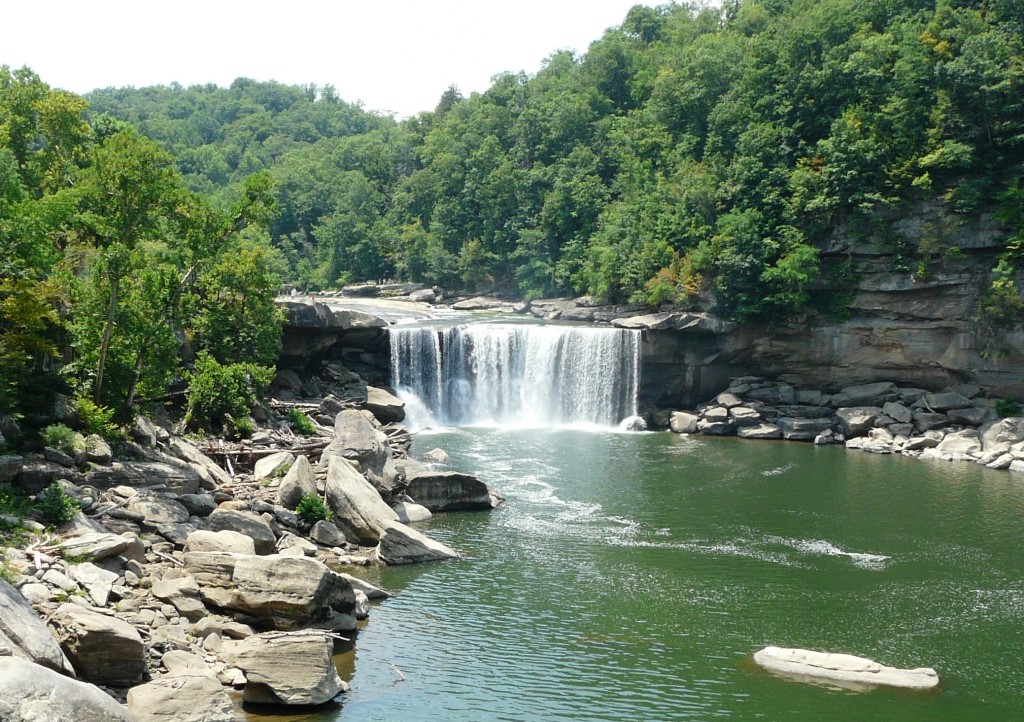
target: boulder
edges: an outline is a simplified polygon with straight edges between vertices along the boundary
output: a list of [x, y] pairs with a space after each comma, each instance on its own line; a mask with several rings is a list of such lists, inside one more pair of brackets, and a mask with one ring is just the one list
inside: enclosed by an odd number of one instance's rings
[[325, 487], [327, 502], [333, 513], [336, 525], [342, 530], [346, 537], [357, 543], [368, 544], [376, 544], [389, 523], [398, 521], [397, 514], [385, 503], [380, 494], [348, 461], [340, 457], [328, 458], [328, 471]]
[[145, 671], [145, 653], [143, 641], [133, 626], [115, 617], [107, 616], [70, 603], [65, 603], [60, 606], [49, 620], [55, 636], [69, 660], [82, 678], [94, 683], [118, 687], [132, 686], [140, 681]]
[[675, 411], [671, 413], [670, 424], [670, 429], [676, 433], [696, 433], [698, 423], [700, 420], [698, 416], [687, 412], [679, 411]]
[[247, 680], [242, 699], [251, 703], [297, 705], [318, 705], [329, 701], [346, 689], [332, 661], [334, 642], [330, 636], [314, 629], [291, 632], [272, 632], [252, 636], [238, 643], [229, 658], [231, 663], [243, 671]]
[[390, 597], [391, 595], [385, 591], [363, 580], [345, 573], [340, 573], [341, 576], [351, 583], [353, 589], [364, 593], [368, 599], [385, 599]]
[[95, 467], [86, 475], [87, 483], [99, 489], [107, 489], [121, 485], [133, 487], [143, 487], [158, 484], [165, 484], [166, 491], [176, 495], [196, 493], [204, 483], [203, 477], [186, 463], [168, 456], [150, 452], [154, 455], [175, 462], [159, 461], [125, 461], [113, 462], [110, 466]]
[[909, 423], [912, 419], [912, 411], [907, 407], [901, 403], [897, 402], [885, 402], [881, 409], [884, 414], [890, 417], [899, 423]]
[[845, 436], [851, 437], [864, 435], [874, 426], [875, 422], [882, 413], [882, 409], [875, 406], [858, 406], [860, 407], [839, 408], [836, 413], [840, 429]]
[[70, 470], [60, 465], [43, 460], [30, 458], [22, 461], [20, 469], [15, 480], [17, 484], [31, 494], [37, 494], [45, 489], [57, 480], [67, 480], [80, 485], [84, 480], [83, 475], [76, 471]]
[[944, 413], [952, 410], [965, 408], [971, 406], [970, 400], [957, 392], [945, 392], [941, 393], [930, 393], [922, 397], [918, 403], [928, 410], [934, 413]]
[[207, 610], [200, 598], [200, 590], [194, 578], [189, 576], [185, 576], [180, 578], [159, 580], [153, 583], [151, 590], [154, 597], [173, 606], [179, 614], [190, 621], [195, 622], [207, 615]]
[[110, 464], [113, 458], [113, 453], [109, 444], [101, 437], [95, 434], [92, 434], [86, 437], [86, 457], [89, 462], [104, 465]]
[[429, 509], [413, 502], [400, 501], [393, 504], [391, 508], [395, 511], [401, 523], [406, 524], [428, 520], [432, 515]]
[[[286, 531], [279, 539], [277, 543], [277, 552], [281, 554], [299, 556], [315, 556], [318, 550], [317, 545], [309, 540]], [[343, 545], [345, 542], [344, 537], [340, 537]], [[330, 546], [339, 546], [336, 544]]]
[[201, 452], [194, 446], [180, 437], [174, 436], [168, 441], [168, 449], [178, 458], [194, 466], [203, 467], [217, 485], [230, 485], [232, 478], [227, 472], [206, 455]]
[[326, 547], [344, 547], [347, 541], [345, 536], [340, 532], [335, 524], [328, 520], [321, 520], [316, 522], [310, 530], [309, 537], [316, 543]]
[[225, 529], [220, 531], [199, 530], [191, 533], [188, 537], [184, 546], [184, 552], [225, 552], [252, 555], [256, 553], [254, 540], [247, 535], [234, 531]]
[[118, 574], [99, 567], [89, 561], [77, 564], [70, 565], [68, 569], [68, 575], [86, 590], [88, 596], [97, 607], [106, 607], [114, 583], [120, 578]]
[[189, 552], [184, 555], [185, 569], [199, 584], [201, 597], [207, 605], [250, 615], [266, 626], [276, 629], [294, 629], [307, 626], [313, 626], [346, 632], [355, 628], [355, 620], [352, 614], [355, 602], [351, 585], [316, 559], [278, 555], [254, 556], [217, 552]]
[[742, 399], [738, 396], [729, 392], [723, 392], [717, 396], [715, 400], [717, 404], [728, 409], [739, 406], [743, 403]]
[[729, 417], [738, 427], [756, 425], [760, 424], [762, 417], [761, 413], [755, 409], [743, 406], [735, 406], [729, 409]]
[[798, 418], [780, 417], [774, 422], [782, 432], [783, 439], [792, 440], [801, 440], [810, 441], [815, 439], [819, 434], [832, 429], [833, 422], [832, 418]]
[[252, 512], [218, 508], [208, 518], [208, 526], [211, 531], [233, 531], [249, 537], [253, 540], [256, 554], [269, 554], [273, 552], [276, 542], [276, 536], [268, 522], [260, 516]]
[[404, 401], [383, 389], [367, 386], [367, 399], [364, 405], [374, 416], [379, 421], [384, 424], [403, 421], [405, 417]]
[[326, 466], [331, 456], [338, 456], [356, 463], [360, 471], [366, 478], [382, 495], [389, 496], [395, 491], [398, 480], [398, 473], [391, 454], [391, 449], [386, 436], [375, 428], [362, 412], [350, 409], [341, 411], [337, 416], [335, 422], [335, 437], [323, 452], [320, 460], [321, 466]]
[[753, 439], [778, 439], [783, 437], [783, 433], [780, 427], [773, 424], [764, 423], [760, 423], [755, 425], [746, 425], [737, 427], [737, 435], [740, 438]]
[[218, 507], [213, 495], [206, 493], [201, 494], [186, 494], [178, 497], [178, 502], [189, 512], [190, 516], [203, 517], [207, 517]]
[[1009, 417], [984, 425], [980, 430], [981, 437], [985, 448], [990, 448], [997, 444], [1004, 443], [1014, 444], [1024, 440], [1024, 417]]
[[844, 654], [827, 653], [801, 649], [792, 649], [769, 646], [755, 653], [754, 661], [767, 670], [797, 679], [809, 678], [851, 683], [873, 687], [879, 685], [921, 690], [932, 689], [938, 685], [940, 679], [934, 669], [928, 668], [904, 669], [885, 666], [866, 658]]
[[0, 483], [8, 483], [13, 481], [20, 473], [24, 460], [22, 456], [16, 455], [0, 455]]
[[176, 500], [159, 497], [149, 492], [141, 492], [131, 498], [125, 508], [130, 512], [142, 516], [142, 525], [154, 529], [164, 525], [180, 523], [186, 523], [190, 516], [189, 511]]
[[131, 547], [137, 537], [131, 534], [121, 535], [103, 532], [91, 532], [62, 539], [57, 545], [64, 556], [82, 559], [86, 561], [97, 561], [121, 554]]
[[395, 522], [387, 528], [381, 536], [376, 555], [387, 565], [399, 565], [453, 559], [459, 557], [458, 553], [445, 545], [429, 538], [405, 525]]
[[706, 409], [705, 410], [702, 415], [706, 421], [715, 423], [728, 421], [730, 417], [729, 410], [721, 406], [713, 406]]
[[94, 685], [77, 681], [47, 668], [19, 658], [0, 656], [0, 719], [9, 722], [138, 722], [136, 718], [113, 698]]
[[700, 433], [708, 435], [728, 436], [735, 434], [736, 429], [735, 425], [729, 422], [719, 422], [703, 419], [698, 422], [697, 428]]
[[935, 449], [941, 454], [956, 455], [966, 455], [982, 451], [982, 444], [977, 431], [973, 429], [965, 429], [960, 431], [947, 433]]
[[422, 461], [427, 463], [446, 464], [449, 462], [449, 455], [443, 449], [435, 448], [423, 453], [421, 456]]
[[919, 433], [942, 428], [948, 426], [950, 423], [949, 417], [944, 414], [916, 411], [913, 415], [913, 421], [914, 427]]
[[281, 451], [259, 459], [254, 465], [253, 479], [257, 481], [262, 479], [269, 478], [284, 474], [284, 470], [289, 469], [295, 461], [295, 457], [292, 453], [285, 451]]
[[299, 455], [294, 462], [278, 488], [277, 495], [279, 504], [287, 509], [294, 510], [305, 495], [317, 495], [317, 486], [314, 471], [308, 460], [304, 455]]
[[981, 407], [968, 407], [970, 408], [957, 409], [946, 411], [951, 423], [960, 425], [977, 427], [996, 418], [994, 410]]
[[438, 471], [424, 470], [408, 477], [406, 493], [418, 503], [432, 512], [470, 510], [490, 510], [497, 506], [494, 492], [483, 482], [475, 476], [455, 471]]
[[234, 722], [236, 718], [233, 703], [221, 683], [210, 673], [199, 671], [186, 671], [162, 677], [129, 690], [127, 697], [127, 708], [138, 722]]
[[49, 462], [68, 468], [74, 468], [76, 465], [75, 459], [58, 449], [50, 447], [44, 447], [43, 451], [44, 459]]
[[892, 382], [878, 382], [847, 387], [843, 388], [838, 394], [833, 395], [830, 404], [833, 408], [852, 407], [877, 407], [888, 401], [895, 401], [900, 397], [899, 390]]
[[21, 594], [7, 582], [0, 578], [0, 659], [11, 655], [35, 663], [62, 673], [74, 676], [74, 670], [57, 642], [52, 636], [44, 623]]

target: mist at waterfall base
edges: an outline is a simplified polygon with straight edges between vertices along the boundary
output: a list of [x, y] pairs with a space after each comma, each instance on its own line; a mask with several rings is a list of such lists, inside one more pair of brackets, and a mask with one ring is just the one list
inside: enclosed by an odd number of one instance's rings
[[390, 328], [392, 381], [400, 398], [406, 402], [407, 424], [412, 431], [428, 428], [475, 426], [518, 428], [563, 426], [601, 428], [616, 427], [625, 421], [627, 427], [636, 428], [639, 375], [639, 332], [621, 329], [520, 324], [478, 323], [440, 329], [430, 326], [394, 327]]

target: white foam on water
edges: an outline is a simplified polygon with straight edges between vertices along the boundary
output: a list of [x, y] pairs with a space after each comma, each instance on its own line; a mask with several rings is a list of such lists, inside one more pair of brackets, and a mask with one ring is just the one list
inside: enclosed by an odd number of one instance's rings
[[774, 536], [765, 536], [766, 543], [787, 546], [803, 554], [813, 556], [826, 556], [847, 557], [857, 566], [865, 569], [876, 570], [885, 569], [891, 557], [885, 555], [862, 552], [852, 552], [843, 549], [826, 540], [808, 539], [796, 539]]

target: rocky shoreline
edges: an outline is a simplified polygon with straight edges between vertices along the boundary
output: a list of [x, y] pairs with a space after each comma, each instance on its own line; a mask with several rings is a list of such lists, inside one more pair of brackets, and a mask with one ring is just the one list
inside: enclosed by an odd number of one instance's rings
[[[444, 469], [445, 452], [434, 449], [421, 462], [408, 457], [409, 436], [399, 424], [404, 415], [401, 401], [349, 374], [341, 384], [335, 372], [302, 382], [322, 398], [295, 400], [293, 373], [279, 372], [270, 402], [256, 409], [258, 432], [245, 443], [211, 439], [195, 443], [142, 416], [135, 421], [131, 441], [72, 458], [53, 448], [38, 454], [0, 456], [0, 481], [35, 496], [55, 484], [80, 507], [72, 520], [54, 529], [29, 516], [3, 519], [10, 545], [2, 550], [3, 578], [0, 582], [0, 720], [235, 720], [252, 704], [286, 707], [329, 704], [347, 689], [331, 661], [335, 651], [351, 644], [359, 624], [370, 612], [370, 599], [385, 599], [389, 594], [349, 573], [371, 565], [396, 565], [457, 558], [458, 553], [410, 526], [438, 511], [496, 508], [502, 499], [476, 477]], [[309, 496], [322, 501], [333, 517], [311, 523], [296, 511]], [[297, 408], [306, 414], [315, 433], [296, 437], [285, 414]], [[12, 439], [20, 430], [8, 417], [2, 432]]]
[[928, 460], [965, 461], [1024, 474], [1024, 416], [999, 417], [996, 401], [980, 397], [981, 388], [964, 384], [948, 391], [935, 393], [884, 382], [845, 387], [833, 395], [817, 390], [799, 390], [788, 384], [748, 376], [734, 379], [727, 389], [695, 410], [671, 412], [670, 428], [675, 433], [738, 437], [748, 439], [780, 439], [812, 442], [819, 445], [834, 444], [878, 454], [896, 454]]

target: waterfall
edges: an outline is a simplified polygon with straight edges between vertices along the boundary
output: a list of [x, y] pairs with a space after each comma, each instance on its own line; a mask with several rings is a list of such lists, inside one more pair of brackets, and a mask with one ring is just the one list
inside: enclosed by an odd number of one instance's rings
[[613, 426], [636, 413], [639, 373], [639, 332], [619, 329], [517, 324], [481, 323], [453, 327], [440, 331], [435, 327], [391, 327], [391, 375], [395, 386], [407, 396], [414, 395], [438, 422], [447, 425], [543, 426], [577, 424]]

